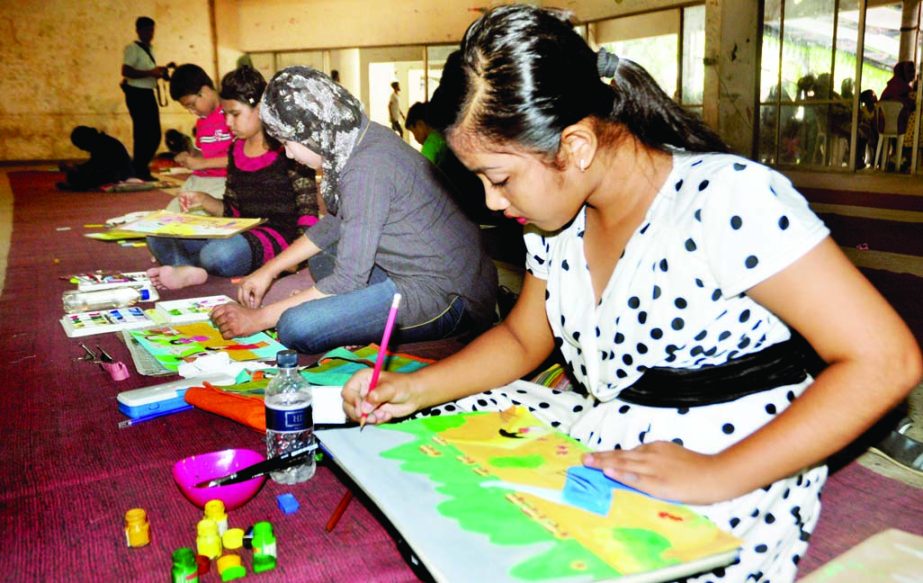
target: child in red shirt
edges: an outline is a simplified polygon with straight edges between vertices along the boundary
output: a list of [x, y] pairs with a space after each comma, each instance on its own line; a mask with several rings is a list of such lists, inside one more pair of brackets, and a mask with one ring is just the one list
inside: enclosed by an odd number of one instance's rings
[[[201, 67], [193, 64], [183, 64], [174, 71], [170, 83], [170, 91], [171, 97], [197, 116], [195, 141], [198, 153], [181, 153], [174, 159], [181, 165], [193, 171], [182, 187], [183, 191], [205, 192], [218, 199], [223, 198], [227, 172], [228, 151], [231, 145], [231, 133], [225, 121], [225, 115], [220, 105], [219, 96], [211, 79]], [[167, 210], [179, 211], [178, 203], [174, 200], [168, 205]]]

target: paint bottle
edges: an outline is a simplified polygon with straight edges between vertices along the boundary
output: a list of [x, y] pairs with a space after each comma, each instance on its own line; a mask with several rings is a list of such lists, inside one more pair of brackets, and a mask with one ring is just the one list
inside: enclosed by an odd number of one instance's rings
[[189, 547], [183, 547], [176, 550], [172, 555], [173, 564], [171, 574], [173, 583], [198, 583], [198, 571], [194, 552]]
[[136, 548], [145, 546], [150, 543], [150, 532], [145, 510], [140, 508], [133, 508], [126, 512], [124, 519], [125, 527], [126, 543], [128, 547]]
[[229, 528], [222, 536], [222, 544], [225, 551], [230, 551], [235, 554], [240, 552], [240, 550], [244, 545], [244, 531], [239, 528]]
[[275, 569], [277, 563], [276, 550], [276, 541], [271, 523], [266, 521], [254, 523], [253, 530], [252, 548], [253, 552], [252, 566], [254, 574]]
[[139, 289], [132, 287], [124, 287], [104, 290], [83, 292], [74, 290], [64, 292], [61, 298], [65, 313], [75, 313], [132, 306], [139, 301], [146, 301], [150, 299], [150, 290], [143, 288]]
[[221, 555], [222, 550], [221, 539], [218, 533], [218, 527], [214, 520], [208, 519], [201, 519], [197, 525], [197, 535], [196, 544], [198, 554], [208, 557], [210, 559], [215, 559]]
[[225, 506], [222, 500], [215, 499], [207, 502], [204, 507], [204, 518], [213, 520], [217, 524], [218, 530], [218, 534], [223, 536], [228, 529], [228, 516], [225, 510]]
[[222, 582], [230, 581], [242, 578], [246, 575], [246, 569], [242, 563], [242, 558], [238, 555], [222, 555], [217, 561], [217, 569], [221, 578]]

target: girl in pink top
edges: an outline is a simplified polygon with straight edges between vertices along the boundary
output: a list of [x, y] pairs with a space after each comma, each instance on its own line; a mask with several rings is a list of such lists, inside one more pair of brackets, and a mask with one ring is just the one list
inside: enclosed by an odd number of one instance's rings
[[314, 172], [306, 167], [293, 163], [283, 155], [278, 144], [265, 135], [259, 115], [259, 101], [266, 84], [261, 74], [250, 67], [243, 67], [227, 74], [222, 81], [221, 104], [227, 123], [236, 138], [227, 157], [227, 184], [223, 200], [202, 192], [189, 191], [180, 193], [179, 202], [183, 212], [199, 207], [213, 216], [257, 217], [267, 219], [260, 226], [230, 238], [213, 240], [148, 237], [148, 247], [162, 265], [148, 270], [153, 283], [161, 288], [174, 289], [205, 282], [209, 273], [226, 277], [246, 275], [283, 251], [294, 239], [317, 221], [319, 206]]

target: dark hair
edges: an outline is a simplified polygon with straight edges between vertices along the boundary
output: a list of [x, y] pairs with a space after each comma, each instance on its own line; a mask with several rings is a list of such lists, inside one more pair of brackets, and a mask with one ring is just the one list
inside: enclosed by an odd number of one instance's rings
[[155, 21], [151, 18], [146, 16], [141, 16], [136, 19], [135, 25], [136, 29], [152, 27], [155, 25]]
[[190, 137], [175, 129], [171, 128], [165, 132], [164, 138], [168, 151], [175, 154], [190, 151], [192, 147], [192, 140]]
[[214, 90], [214, 85], [211, 79], [205, 71], [197, 65], [187, 63], [177, 67], [173, 73], [170, 82], [170, 95], [173, 100], [177, 101], [186, 96], [198, 93], [204, 85]]
[[[621, 125], [644, 145], [665, 151], [671, 146], [695, 152], [725, 152], [729, 149], [714, 131], [667, 96], [646, 71], [636, 63], [603, 52], [597, 55], [576, 32], [564, 13], [522, 5], [504, 5], [488, 11], [467, 30], [461, 45], [467, 78], [467, 95], [456, 123], [495, 143], [515, 142], [532, 151], [554, 157], [558, 153], [561, 133], [568, 126], [588, 117]], [[614, 87], [604, 83], [600, 77], [614, 77]]]
[[446, 129], [453, 124], [461, 108], [466, 92], [466, 78], [462, 60], [462, 54], [460, 50], [455, 50], [448, 56], [443, 67], [440, 81], [429, 102], [429, 122], [432, 127], [444, 134]]
[[408, 130], [418, 122], [428, 123], [428, 113], [429, 107], [427, 103], [421, 102], [416, 102], [409, 108], [405, 117], [405, 126]]
[[[226, 74], [222, 79], [219, 97], [226, 100], [234, 100], [252, 107], [259, 105], [267, 84], [261, 73], [252, 67], [242, 66]], [[281, 147], [280, 142], [269, 135], [264, 125], [262, 132], [267, 147], [274, 150]]]
[[910, 82], [914, 80], [916, 76], [916, 70], [913, 61], [898, 61], [893, 67], [893, 77], [908, 82]]
[[258, 104], [266, 87], [266, 81], [259, 71], [249, 66], [242, 66], [226, 74], [221, 81], [221, 87], [219, 95], [221, 99], [234, 100], [248, 105], [252, 107]]
[[396, 82], [393, 82], [389, 85], [393, 88], [391, 89], [397, 89], [399, 86], [399, 82], [395, 81]]
[[82, 150], [89, 151], [100, 137], [100, 132], [95, 128], [87, 126], [77, 126], [71, 131], [70, 140], [74, 146]]

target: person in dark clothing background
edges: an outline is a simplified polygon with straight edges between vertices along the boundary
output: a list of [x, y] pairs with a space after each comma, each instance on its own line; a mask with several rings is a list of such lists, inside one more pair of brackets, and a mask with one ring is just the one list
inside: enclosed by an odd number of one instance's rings
[[154, 180], [150, 173], [149, 165], [161, 141], [161, 130], [158, 105], [155, 95], [157, 80], [164, 77], [166, 69], [156, 65], [151, 44], [154, 34], [155, 24], [152, 18], [141, 16], [136, 21], [136, 30], [138, 39], [125, 47], [121, 72], [124, 78], [121, 85], [132, 121], [133, 135], [133, 149], [135, 176], [143, 180]]
[[[484, 186], [479, 178], [462, 164], [450, 148], [447, 148], [438, 165], [454, 188], [453, 195], [457, 204], [468, 218], [479, 225], [489, 225], [493, 227], [481, 231], [489, 256], [513, 265], [524, 266], [525, 254], [521, 225], [504, 217], [502, 213], [490, 210], [486, 205]], [[456, 50], [447, 57], [439, 84], [427, 106], [427, 120], [430, 127], [443, 135], [455, 119], [462, 106], [462, 101], [466, 94], [466, 80], [461, 59], [461, 50]]]
[[57, 187], [62, 190], [90, 190], [105, 184], [122, 181], [133, 176], [133, 165], [125, 146], [118, 140], [94, 128], [78, 125], [71, 133], [71, 141], [77, 148], [89, 152], [91, 158], [86, 162], [75, 164], [62, 164], [60, 169], [66, 173], [66, 181], [57, 183]]

